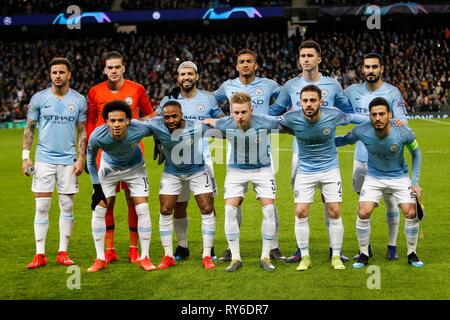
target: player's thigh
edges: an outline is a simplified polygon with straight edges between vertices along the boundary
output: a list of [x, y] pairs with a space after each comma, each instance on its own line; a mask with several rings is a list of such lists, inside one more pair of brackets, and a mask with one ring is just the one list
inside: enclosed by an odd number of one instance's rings
[[255, 193], [256, 193], [256, 198], [259, 199], [265, 198], [266, 199], [275, 199], [276, 195], [276, 183], [275, 176], [271, 168], [272, 167], [264, 167], [259, 169], [254, 170], [251, 175], [253, 176], [252, 181]]
[[71, 194], [78, 193], [79, 189], [78, 182], [78, 178], [73, 172], [73, 165], [57, 165], [56, 184], [58, 193], [63, 194]]
[[224, 199], [235, 198], [244, 198], [244, 194], [247, 189], [249, 181], [251, 181], [250, 176], [245, 172], [248, 170], [231, 169], [227, 169], [224, 186]]
[[321, 191], [326, 203], [338, 203], [342, 202], [342, 184], [341, 177], [339, 169], [334, 169], [321, 175], [320, 183], [321, 187]]
[[175, 175], [165, 172], [163, 172], [161, 176], [159, 194], [162, 195], [175, 195], [178, 197], [181, 192], [182, 188], [183, 182], [181, 178]]
[[295, 178], [294, 189], [294, 203], [310, 203], [314, 202], [314, 196], [316, 187], [319, 185], [320, 179], [319, 174], [304, 174], [298, 173]]
[[361, 192], [362, 186], [367, 173], [367, 162], [363, 162], [356, 160], [354, 160], [353, 165], [352, 186], [353, 191], [359, 193]]
[[380, 199], [385, 191], [387, 190], [387, 187], [383, 180], [374, 178], [370, 176], [366, 176], [360, 194], [359, 198], [359, 202], [373, 202], [378, 206]]
[[211, 179], [208, 173], [204, 170], [193, 174], [187, 177], [186, 180], [188, 181], [190, 189], [195, 196], [202, 194], [213, 193], [213, 187]]
[[57, 165], [40, 162], [35, 162], [35, 173], [32, 180], [32, 192], [37, 193], [49, 193], [53, 192], [56, 179]]

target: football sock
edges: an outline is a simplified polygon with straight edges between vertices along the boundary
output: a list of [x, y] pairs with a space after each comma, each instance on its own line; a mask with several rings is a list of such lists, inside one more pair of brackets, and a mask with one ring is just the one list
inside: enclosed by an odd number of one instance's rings
[[172, 241], [173, 233], [173, 226], [172, 215], [166, 215], [160, 214], [159, 226], [161, 242], [164, 249], [165, 255], [166, 256], [174, 257], [173, 256], [173, 245]]
[[278, 238], [279, 232], [279, 216], [278, 211], [276, 206], [274, 204], [275, 212], [275, 217], [276, 227], [275, 234], [273, 238], [271, 249], [275, 249], [279, 248], [279, 242]]
[[386, 208], [386, 220], [388, 227], [388, 246], [396, 246], [397, 239], [399, 228], [400, 216], [398, 207], [394, 196], [392, 195], [384, 194], [384, 200]]
[[105, 218], [106, 226], [106, 230], [105, 241], [106, 249], [114, 249], [114, 231], [115, 227], [114, 216], [114, 208], [108, 208], [106, 212]]
[[148, 203], [142, 203], [135, 206], [136, 210], [137, 218], [138, 222], [137, 223], [137, 227], [139, 238], [141, 245], [141, 260], [149, 256], [149, 252], [151, 235], [151, 220], [150, 216]]
[[51, 203], [51, 198], [47, 198], [41, 197], [43, 198], [35, 198], [35, 203], [36, 207], [35, 211], [34, 228], [36, 247], [36, 254], [45, 254], [45, 242], [48, 229], [49, 225], [49, 211]]
[[407, 255], [411, 254], [412, 252], [416, 252], [418, 239], [419, 229], [419, 223], [417, 219], [418, 218], [411, 219], [405, 218], [405, 225], [404, 229], [407, 242]]
[[364, 219], [366, 220], [360, 219], [358, 215], [356, 221], [356, 226], [357, 236], [359, 247], [359, 251], [367, 256], [369, 256], [368, 247], [369, 247], [371, 228], [371, 219]]
[[276, 210], [274, 204], [263, 206], [262, 210], [263, 214], [263, 219], [261, 228], [262, 240], [262, 248], [261, 259], [270, 258], [270, 251], [272, 247], [272, 243], [276, 232]]
[[72, 233], [74, 217], [73, 212], [73, 205], [74, 197], [72, 194], [71, 196], [63, 194], [59, 194], [59, 201], [60, 213], [59, 226], [60, 236], [59, 251], [67, 251], [69, 240]]
[[212, 213], [208, 214], [202, 214], [202, 228], [203, 246], [203, 250], [202, 257], [209, 256], [211, 256], [211, 249], [213, 245], [214, 241], [215, 231], [215, 225], [216, 221], [214, 211]]
[[134, 205], [135, 204], [128, 204], [128, 223], [129, 229], [130, 247], [138, 247], [139, 235], [137, 227], [138, 227], [138, 220], [137, 211]]
[[92, 214], [92, 222], [91, 220], [92, 232], [94, 241], [97, 255], [97, 259], [105, 260], [105, 236], [106, 228], [105, 217], [107, 209], [97, 205], [94, 210]]
[[332, 249], [332, 256], [340, 256], [340, 253], [342, 248], [344, 232], [344, 228], [342, 220], [342, 218], [340, 217], [336, 219], [333, 219], [329, 217], [329, 230], [330, 246]]
[[178, 219], [174, 218], [173, 221], [175, 233], [177, 237], [178, 245], [183, 247], [186, 248], [188, 247], [188, 242], [187, 235], [189, 220], [187, 216], [186, 217]]
[[297, 242], [297, 245], [300, 250], [301, 254], [302, 257], [307, 256], [309, 256], [309, 240], [310, 234], [309, 219], [307, 218], [299, 218], [295, 215], [295, 234]]
[[225, 232], [229, 247], [232, 255], [232, 259], [241, 260], [239, 244], [239, 239], [240, 233], [239, 226], [237, 218], [237, 208], [233, 206], [229, 205], [225, 205]]

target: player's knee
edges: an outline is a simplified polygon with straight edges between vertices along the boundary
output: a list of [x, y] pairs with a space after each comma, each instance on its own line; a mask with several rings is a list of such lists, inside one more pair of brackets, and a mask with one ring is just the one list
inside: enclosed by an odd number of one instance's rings
[[404, 211], [405, 218], [410, 219], [415, 219], [417, 216], [415, 208], [412, 204], [408, 209]]
[[272, 203], [271, 205], [267, 205], [262, 208], [263, 215], [263, 219], [267, 220], [268, 221], [276, 221], [276, 210], [274, 205]]
[[47, 216], [48, 218], [48, 213], [50, 209], [51, 202], [51, 198], [37, 198], [35, 199], [36, 207], [36, 215], [39, 216]]
[[338, 205], [334, 206], [329, 206], [328, 209], [328, 216], [332, 219], [336, 219], [340, 218], [340, 206]]
[[208, 203], [204, 204], [203, 204], [200, 209], [202, 215], [204, 215], [212, 213], [214, 210], [214, 206], [212, 204]]
[[167, 206], [162, 205], [160, 209], [160, 213], [163, 215], [172, 215], [173, 212], [173, 208], [171, 208]]
[[63, 212], [67, 214], [71, 214], [73, 213], [73, 209], [74, 197], [75, 196], [71, 195], [60, 194], [59, 197], [59, 204], [61, 212]]
[[295, 213], [297, 217], [297, 218], [301, 219], [303, 218], [307, 218], [308, 216], [308, 208], [304, 207], [299, 207], [301, 208], [297, 208], [295, 209]]
[[359, 218], [363, 220], [369, 219], [371, 216], [372, 210], [363, 207], [359, 207], [358, 214]]

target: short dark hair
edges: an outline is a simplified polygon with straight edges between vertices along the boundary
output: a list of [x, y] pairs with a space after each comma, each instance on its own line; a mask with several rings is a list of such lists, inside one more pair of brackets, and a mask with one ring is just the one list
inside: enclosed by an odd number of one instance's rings
[[62, 57], [54, 57], [50, 62], [50, 68], [55, 65], [65, 65], [67, 68], [70, 73], [71, 71], [71, 65], [70, 61], [66, 58]]
[[380, 54], [373, 52], [365, 55], [363, 60], [373, 58], [375, 58], [379, 60], [380, 66], [383, 66], [384, 64], [383, 60]]
[[378, 106], [382, 105], [387, 107], [387, 111], [390, 112], [390, 108], [389, 104], [387, 100], [381, 97], [376, 97], [378, 98], [374, 98], [369, 104], [369, 111], [371, 111], [372, 107], [377, 106]]
[[314, 85], [308, 85], [304, 87], [303, 87], [300, 93], [300, 98], [303, 92], [317, 92], [320, 100], [321, 98], [322, 100], [322, 94], [321, 90], [318, 86]]
[[178, 101], [174, 100], [168, 100], [167, 103], [166, 101], [162, 107], [162, 109], [163, 111], [165, 107], [170, 106], [175, 106], [179, 108], [181, 110], [182, 110], [182, 106], [181, 105]]
[[117, 51], [110, 51], [105, 54], [105, 63], [106, 61], [106, 60], [115, 59], [121, 59], [122, 62], [122, 64], [124, 60], [122, 54]]
[[102, 115], [105, 122], [108, 118], [109, 113], [115, 111], [123, 111], [126, 115], [127, 120], [132, 118], [132, 112], [130, 107], [125, 101], [119, 100], [114, 100], [105, 104], [103, 108]]
[[315, 49], [318, 54], [319, 57], [321, 57], [321, 48], [319, 44], [313, 40], [306, 40], [302, 42], [299, 47], [299, 52], [301, 49], [310, 48]]
[[237, 59], [240, 55], [247, 54], [249, 54], [253, 56], [255, 60], [256, 63], [257, 61], [257, 54], [253, 51], [247, 48], [240, 50], [237, 55]]

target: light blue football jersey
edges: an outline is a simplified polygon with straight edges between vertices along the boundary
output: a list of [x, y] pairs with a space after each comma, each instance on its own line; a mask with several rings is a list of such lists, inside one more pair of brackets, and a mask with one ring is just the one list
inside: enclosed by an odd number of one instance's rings
[[346, 113], [353, 113], [353, 109], [341, 86], [337, 80], [331, 77], [321, 75], [318, 81], [313, 82], [305, 80], [304, 77], [298, 76], [286, 82], [282, 87], [277, 99], [270, 109], [270, 115], [279, 115], [289, 110], [301, 110], [300, 97], [300, 93], [303, 88], [308, 85], [315, 85], [321, 89], [322, 93], [323, 106], [328, 107], [335, 107]]
[[217, 120], [215, 128], [219, 130], [228, 141], [231, 148], [230, 156], [228, 160], [228, 167], [242, 169], [255, 169], [271, 165], [270, 153], [269, 134], [275, 129], [279, 129], [279, 121], [275, 118], [263, 115], [252, 115], [251, 126], [248, 130], [244, 131], [237, 128], [234, 120], [231, 116], [223, 118]]
[[[369, 115], [369, 104], [374, 98], [381, 97], [387, 100], [389, 104], [393, 117], [403, 121], [406, 125], [408, 122], [406, 116], [406, 110], [403, 98], [399, 90], [394, 86], [384, 82], [382, 86], [378, 90], [374, 91], [369, 90], [366, 83], [353, 84], [345, 89], [345, 94], [348, 98], [354, 109], [355, 113]], [[361, 141], [357, 142], [355, 149], [354, 159], [363, 162], [367, 162], [368, 158], [367, 151]]]
[[121, 140], [114, 140], [111, 136], [109, 127], [105, 124], [98, 127], [94, 130], [89, 139], [87, 153], [87, 164], [92, 183], [97, 185], [99, 182], [96, 161], [98, 150], [102, 148], [102, 160], [114, 169], [122, 170], [133, 166], [144, 161], [142, 153], [138, 143], [146, 136], [150, 136], [153, 132], [149, 126], [142, 122], [137, 120], [131, 120], [127, 130], [126, 136]]
[[71, 88], [60, 101], [52, 92], [50, 87], [33, 95], [30, 102], [27, 118], [30, 120], [37, 121], [37, 126], [39, 130], [38, 141], [36, 152], [35, 161], [53, 164], [72, 165], [76, 159], [76, 152], [75, 147], [77, 123], [86, 122], [87, 105], [86, 98]]
[[157, 113], [162, 116], [162, 108], [165, 103], [170, 100], [174, 100], [178, 101], [182, 105], [183, 119], [190, 119], [203, 120], [209, 118], [218, 118], [224, 115], [222, 111], [218, 105], [216, 100], [214, 96], [209, 92], [202, 90], [197, 89], [197, 93], [194, 97], [189, 99], [182, 96], [180, 92], [178, 99], [171, 99], [167, 96], [164, 97], [161, 102], [157, 109]]
[[[393, 121], [391, 121], [391, 129], [388, 135], [380, 139], [376, 135], [375, 130], [371, 123], [366, 123], [356, 127], [346, 135], [336, 138], [336, 143], [338, 146], [355, 143], [359, 140], [363, 143], [368, 152], [368, 170], [367, 175], [380, 179], [389, 179], [400, 178], [408, 176], [408, 167], [404, 157], [404, 146], [414, 143], [416, 136], [408, 126], [403, 126], [397, 127]], [[414, 154], [419, 155], [413, 158], [413, 175], [412, 180], [413, 184], [417, 184], [419, 179], [420, 169], [420, 152], [418, 148]]]
[[168, 129], [164, 123], [163, 117], [155, 117], [145, 122], [155, 136], [157, 136], [161, 142], [166, 159], [164, 168], [164, 172], [177, 176], [186, 175], [190, 175], [197, 172], [205, 170], [205, 163], [202, 155], [204, 146], [202, 140], [203, 134], [210, 128], [196, 120], [185, 119], [185, 128], [176, 130], [172, 134]]
[[297, 173], [310, 174], [329, 171], [339, 167], [339, 163], [335, 141], [336, 126], [369, 121], [368, 117], [354, 114], [347, 114], [336, 108], [332, 107], [321, 107], [319, 120], [315, 122], [310, 122], [305, 118], [302, 110], [288, 112], [282, 116], [280, 121], [281, 125], [290, 129], [294, 134], [298, 149], [298, 162]]
[[280, 92], [280, 87], [277, 82], [266, 78], [256, 77], [254, 81], [247, 85], [242, 84], [239, 78], [231, 79], [224, 82], [214, 93], [215, 97], [220, 104], [230, 99], [233, 94], [237, 92], [243, 92], [248, 94], [252, 97], [253, 114], [258, 115], [262, 114], [267, 115], [269, 114], [270, 105]]

